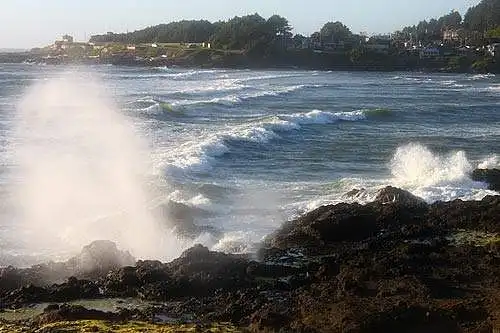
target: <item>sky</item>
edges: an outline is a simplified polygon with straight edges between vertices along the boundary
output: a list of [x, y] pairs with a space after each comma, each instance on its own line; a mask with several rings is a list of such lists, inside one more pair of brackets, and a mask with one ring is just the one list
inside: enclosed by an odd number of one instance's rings
[[408, 25], [413, 25], [424, 19], [437, 18], [456, 9], [463, 15], [469, 7], [479, 4], [480, 0], [182, 0], [5, 0], [1, 0], [0, 17], [0, 48], [28, 48], [45, 46], [51, 44], [63, 34], [73, 35], [77, 41], [87, 41], [91, 35], [105, 33], [109, 31], [118, 32], [132, 31], [153, 25], [184, 19], [207, 19], [211, 21], [223, 20], [236, 16], [257, 13], [265, 17], [278, 14], [288, 18], [296, 33], [307, 35], [319, 30], [323, 24], [329, 21], [341, 21], [355, 33], [365, 32], [369, 34], [389, 33]]

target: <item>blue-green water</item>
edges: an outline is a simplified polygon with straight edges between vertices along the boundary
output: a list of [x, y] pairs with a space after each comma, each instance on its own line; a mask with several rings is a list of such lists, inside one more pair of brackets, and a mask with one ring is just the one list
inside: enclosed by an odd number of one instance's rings
[[[479, 166], [497, 166], [500, 137], [500, 79], [493, 75], [398, 73], [368, 73], [289, 71], [211, 70], [122, 68], [110, 66], [79, 68], [42, 67], [22, 65], [0, 65], [0, 157], [3, 162], [2, 183], [7, 196], [15, 182], [10, 172], [18, 167], [11, 159], [15, 152], [19, 113], [29, 87], [48, 84], [62, 76], [91, 78], [100, 86], [99, 93], [134, 126], [135, 134], [146, 141], [151, 162], [149, 186], [155, 188], [153, 202], [172, 200], [211, 212], [197, 219], [197, 223], [214, 225], [225, 234], [221, 239], [205, 235], [196, 240], [219, 250], [244, 252], [287, 219], [324, 204], [350, 200], [367, 201], [379, 187], [390, 184], [405, 188], [429, 201], [460, 199], [480, 199], [491, 192], [483, 184], [472, 182], [467, 175], [470, 170]], [[13, 232], [17, 215], [9, 213], [9, 205], [5, 204], [3, 219], [0, 223], [0, 240]], [[34, 126], [48, 128], [56, 143], [64, 122], [48, 123]], [[24, 253], [15, 238], [0, 249], [8, 253]], [[344, 194], [354, 188], [365, 188], [368, 192], [357, 198], [346, 198]], [[56, 99], [64, 100], [69, 95], [55, 89]], [[46, 107], [46, 101], [40, 100], [40, 108]], [[50, 197], [50, 185], [46, 192]]]

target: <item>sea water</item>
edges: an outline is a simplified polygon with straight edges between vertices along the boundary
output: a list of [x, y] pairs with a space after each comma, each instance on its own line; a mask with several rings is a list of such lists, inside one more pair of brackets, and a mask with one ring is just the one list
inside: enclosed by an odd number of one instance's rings
[[[458, 199], [479, 200], [492, 193], [485, 184], [471, 181], [468, 174], [476, 167], [498, 167], [500, 128], [500, 79], [493, 75], [292, 71], [210, 70], [100, 66], [88, 67], [63, 67], [16, 65], [0, 65], [0, 192], [2, 199], [0, 226], [0, 251], [3, 263], [27, 264], [39, 260], [66, 258], [94, 239], [111, 239], [138, 257], [167, 260], [177, 257], [182, 250], [196, 243], [201, 243], [215, 250], [230, 252], [252, 252], [259, 241], [286, 221], [321, 205], [346, 201], [369, 201], [380, 187], [393, 185], [406, 189], [430, 202]], [[213, 226], [220, 234], [202, 234], [196, 239], [182, 239], [162, 221], [150, 214], [152, 208], [173, 200], [208, 214], [193, 214], [196, 224]], [[363, 195], [352, 198], [344, 194], [355, 188], [365, 190]]]

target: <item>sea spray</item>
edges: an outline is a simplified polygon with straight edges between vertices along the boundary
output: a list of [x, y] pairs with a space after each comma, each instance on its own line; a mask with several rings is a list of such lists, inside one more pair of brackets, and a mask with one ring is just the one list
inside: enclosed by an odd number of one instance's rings
[[464, 151], [460, 151], [452, 152], [446, 155], [441, 155], [434, 153], [427, 147], [417, 143], [413, 143], [399, 147], [396, 151], [391, 161], [390, 166], [393, 177], [387, 185], [395, 185], [410, 191], [414, 194], [423, 198], [429, 202], [441, 200], [447, 201], [459, 198], [467, 200], [480, 200], [489, 194], [493, 194], [493, 192], [487, 191], [485, 183], [471, 181], [470, 174], [473, 169], [472, 163], [468, 160]]
[[150, 169], [148, 144], [141, 139], [128, 119], [118, 111], [111, 101], [106, 98], [106, 91], [99, 82], [88, 74], [76, 73], [66, 74], [41, 82], [30, 89], [19, 105], [15, 132], [11, 147], [15, 161], [13, 204], [19, 231], [15, 236], [32, 253], [64, 253], [73, 254], [92, 241], [102, 239], [114, 241], [123, 249], [128, 250], [138, 258], [170, 259], [178, 255], [184, 246], [175, 236], [153, 217], [149, 206], [152, 199], [148, 192], [147, 176]]

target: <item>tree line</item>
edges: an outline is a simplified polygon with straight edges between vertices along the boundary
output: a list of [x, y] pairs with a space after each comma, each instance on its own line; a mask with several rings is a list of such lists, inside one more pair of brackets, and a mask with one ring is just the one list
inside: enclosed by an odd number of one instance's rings
[[420, 22], [416, 25], [406, 27], [394, 34], [401, 39], [416, 40], [423, 42], [424, 44], [435, 40], [439, 40], [444, 30], [455, 30], [458, 34], [459, 39], [468, 43], [479, 45], [484, 43], [493, 38], [500, 38], [500, 0], [483, 0], [477, 5], [469, 8], [463, 18], [458, 11], [453, 11], [437, 19], [425, 20]]
[[[244, 50], [248, 52], [271, 53], [282, 48], [284, 43], [292, 43], [297, 47], [304, 43], [305, 36], [292, 34], [292, 27], [287, 19], [278, 15], [273, 15], [267, 19], [257, 14], [252, 14], [212, 23], [206, 20], [186, 20], [153, 26], [137, 31], [126, 33], [109, 33], [102, 35], [91, 36], [91, 42], [148, 43], [176, 43], [191, 42], [196, 43], [211, 42], [215, 48]], [[395, 39], [420, 41], [425, 44], [440, 39], [444, 30], [454, 29], [463, 34], [463, 39], [477, 43], [484, 43], [486, 38], [500, 38], [500, 0], [482, 0], [477, 6], [471, 7], [463, 18], [458, 12], [454, 11], [437, 19], [426, 20], [420, 22], [416, 25], [406, 27], [394, 33]], [[365, 37], [351, 33], [349, 28], [340, 22], [328, 22], [318, 31], [309, 36], [311, 42], [316, 44], [327, 43], [349, 42], [353, 44], [361, 42]]]

